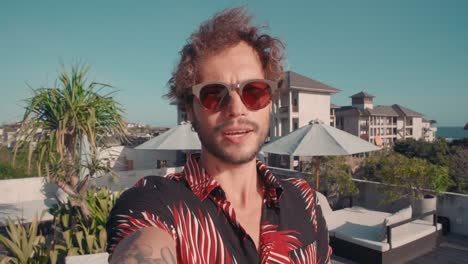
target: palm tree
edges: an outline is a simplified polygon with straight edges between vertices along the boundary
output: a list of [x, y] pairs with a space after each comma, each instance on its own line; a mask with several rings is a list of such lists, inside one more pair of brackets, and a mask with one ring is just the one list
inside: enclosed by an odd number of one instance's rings
[[[69, 195], [69, 199], [74, 205], [79, 206], [82, 212], [87, 217], [91, 216], [85, 202], [84, 197], [90, 177], [99, 171], [107, 171], [111, 170], [106, 164], [102, 164], [98, 158], [98, 150], [103, 147], [102, 142], [104, 137], [111, 135], [125, 138], [125, 124], [123, 120], [123, 110], [113, 97], [115, 90], [101, 96], [102, 90], [111, 86], [101, 83], [87, 81], [86, 76], [89, 72], [90, 66], [73, 65], [70, 76], [64, 65], [56, 83], [53, 87], [41, 87], [33, 90], [33, 96], [27, 99], [22, 124], [19, 130], [15, 147], [15, 157], [19, 150], [26, 150], [28, 153], [29, 167], [34, 160], [39, 176], [45, 175]], [[80, 149], [85, 141], [89, 147], [89, 161], [82, 165]], [[85, 169], [89, 172], [84, 178], [80, 180], [80, 172]]]

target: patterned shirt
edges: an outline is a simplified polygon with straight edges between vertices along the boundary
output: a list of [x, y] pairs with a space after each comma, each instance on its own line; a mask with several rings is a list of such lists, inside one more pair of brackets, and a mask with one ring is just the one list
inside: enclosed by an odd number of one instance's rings
[[107, 224], [108, 240], [108, 251], [111, 255], [116, 246], [124, 237], [141, 228], [154, 226], [167, 231], [176, 242], [176, 246], [178, 263], [328, 263], [331, 253], [328, 241], [328, 230], [314, 191], [305, 180], [298, 178], [281, 179], [273, 175], [263, 163], [257, 160], [257, 171], [263, 181], [263, 191], [264, 195], [261, 219], [259, 246], [258, 252], [253, 241], [236, 218], [235, 210], [227, 199], [224, 192], [216, 180], [197, 163], [199, 156], [192, 155], [188, 160], [182, 172], [165, 177], [151, 176], [143, 178], [132, 188], [123, 193], [113, 209]]

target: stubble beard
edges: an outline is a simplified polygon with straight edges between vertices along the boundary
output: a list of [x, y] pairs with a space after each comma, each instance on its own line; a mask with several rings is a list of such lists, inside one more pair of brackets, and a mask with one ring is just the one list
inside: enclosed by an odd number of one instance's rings
[[[239, 165], [247, 163], [255, 159], [257, 154], [260, 150], [268, 134], [268, 128], [263, 131], [258, 124], [248, 120], [241, 120], [236, 124], [243, 124], [248, 125], [253, 128], [253, 133], [257, 133], [258, 135], [257, 141], [252, 149], [246, 152], [236, 151], [229, 151], [221, 145], [217, 144], [214, 139], [216, 134], [220, 133], [224, 127], [231, 125], [234, 122], [228, 122], [214, 128], [213, 131], [207, 131], [203, 129], [200, 125], [195, 115], [194, 114], [192, 122], [192, 127], [197, 133], [201, 143], [205, 150], [214, 156], [223, 161], [229, 164]], [[269, 119], [267, 123], [269, 125]]]

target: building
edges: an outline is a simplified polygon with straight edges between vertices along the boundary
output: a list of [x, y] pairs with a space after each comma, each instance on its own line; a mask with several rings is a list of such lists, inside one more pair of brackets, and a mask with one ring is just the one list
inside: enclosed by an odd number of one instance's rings
[[330, 110], [331, 108], [330, 99], [331, 95], [338, 93], [340, 90], [294, 72], [290, 71], [285, 73], [284, 79], [281, 85], [279, 95], [274, 101], [272, 107], [272, 113], [270, 129], [270, 140], [285, 135], [298, 128], [306, 125], [312, 120], [318, 119], [327, 124], [335, 123], [334, 110]]
[[[289, 70], [285, 75], [281, 85], [279, 94], [272, 104], [272, 112], [270, 120], [270, 132], [268, 141], [285, 135], [299, 128], [309, 124], [310, 121], [318, 119], [324, 123], [334, 125], [335, 121], [335, 110], [338, 106], [330, 104], [330, 96], [341, 91], [340, 90]], [[278, 155], [269, 153], [268, 158], [268, 165], [283, 168], [295, 168], [299, 165], [300, 157], [291, 157], [287, 155]]]
[[2, 126], [0, 133], [0, 148], [1, 146], [9, 148], [13, 147], [16, 142], [16, 139], [17, 133], [21, 125], [21, 123], [17, 122], [16, 123], [12, 123], [3, 125]]
[[127, 124], [127, 128], [141, 128], [146, 127], [146, 125], [140, 122], [128, 122]]
[[336, 105], [331, 103], [330, 106], [330, 126], [335, 127], [336, 127], [336, 110], [340, 108], [340, 106]]
[[379, 146], [387, 146], [393, 144], [396, 140], [409, 138], [418, 139], [422, 139], [428, 141], [434, 141], [437, 128], [432, 125], [436, 122], [424, 119], [422, 114], [400, 105], [396, 104], [389, 106], [379, 105], [375, 107], [373, 102], [374, 96], [365, 92], [361, 92], [351, 96], [352, 102], [352, 106], [345, 106], [335, 109], [336, 117], [336, 127], [343, 130], [360, 137]]

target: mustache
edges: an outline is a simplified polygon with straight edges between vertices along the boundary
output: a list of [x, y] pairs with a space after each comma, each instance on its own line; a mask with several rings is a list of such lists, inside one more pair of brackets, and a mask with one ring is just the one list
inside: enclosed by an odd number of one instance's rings
[[235, 120], [231, 120], [225, 123], [219, 125], [214, 128], [214, 132], [218, 133], [227, 128], [231, 126], [238, 125], [246, 125], [250, 127], [255, 131], [258, 131], [259, 127], [260, 126], [256, 123], [252, 121], [245, 119], [241, 119], [234, 121]]

